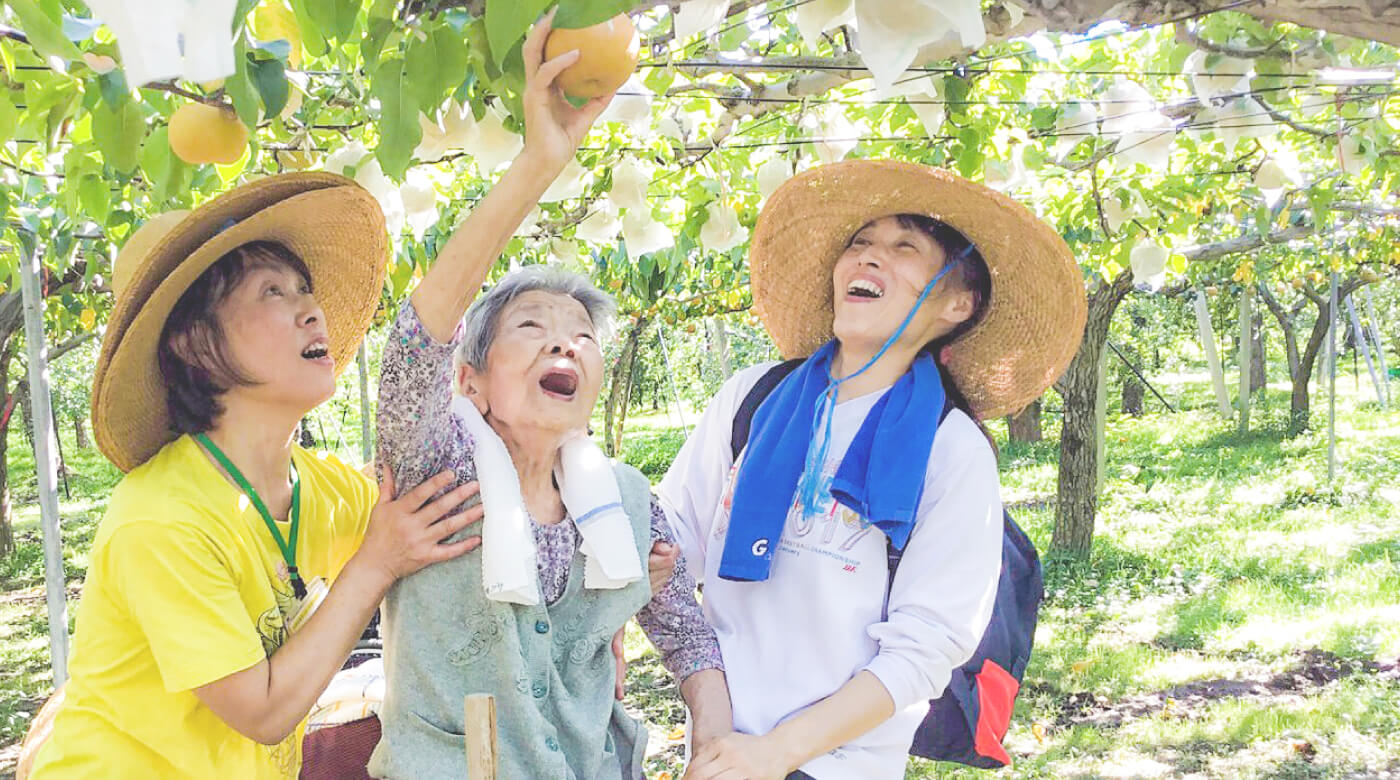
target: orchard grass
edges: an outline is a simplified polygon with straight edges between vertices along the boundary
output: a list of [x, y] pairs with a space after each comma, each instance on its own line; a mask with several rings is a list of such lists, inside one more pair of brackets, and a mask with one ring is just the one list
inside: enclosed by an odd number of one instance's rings
[[[1189, 374], [1153, 380], [1180, 412], [1171, 415], [1149, 394], [1144, 419], [1120, 417], [1110, 401], [1106, 478], [1092, 558], [1086, 562], [1050, 557], [1056, 472], [1057, 396], [1046, 396], [1045, 443], [1006, 445], [1002, 423], [991, 423], [999, 439], [1005, 500], [1046, 558], [1048, 600], [1042, 611], [1037, 646], [1007, 742], [1016, 763], [1006, 778], [1086, 777], [1361, 778], [1400, 772], [1400, 461], [1400, 412], [1381, 412], [1367, 384], [1339, 378], [1337, 479], [1327, 481], [1326, 398], [1315, 392], [1312, 430], [1295, 439], [1285, 438], [1288, 387], [1272, 384], [1253, 408], [1250, 433], [1219, 417], [1204, 376]], [[0, 563], [0, 747], [0, 778], [7, 777], [27, 722], [50, 689], [40, 546], [29, 443], [16, 432], [9, 441], [19, 549]], [[651, 729], [649, 776], [679, 778], [683, 709], [676, 685], [635, 626], [627, 636], [629, 706]], [[63, 501], [71, 616], [95, 524], [118, 474], [94, 450], [78, 451], [66, 437], [72, 499]], [[669, 414], [631, 415], [623, 455], [656, 482], [686, 435], [673, 409]], [[973, 778], [981, 772], [912, 759], [907, 778]], [[685, 409], [685, 422], [694, 426], [700, 410]]]

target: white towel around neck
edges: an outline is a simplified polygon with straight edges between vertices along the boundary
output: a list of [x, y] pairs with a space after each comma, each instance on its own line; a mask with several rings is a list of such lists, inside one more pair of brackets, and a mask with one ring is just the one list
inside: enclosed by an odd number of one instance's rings
[[[488, 599], [532, 606], [540, 603], [534, 531], [522, 497], [518, 474], [505, 444], [468, 399], [454, 394], [452, 407], [474, 439], [473, 455], [484, 510], [482, 552], [483, 585]], [[643, 572], [630, 521], [624, 509], [612, 465], [599, 448], [582, 435], [561, 445], [555, 471], [561, 499], [578, 529], [586, 564], [584, 586], [593, 589], [619, 589], [640, 579]]]

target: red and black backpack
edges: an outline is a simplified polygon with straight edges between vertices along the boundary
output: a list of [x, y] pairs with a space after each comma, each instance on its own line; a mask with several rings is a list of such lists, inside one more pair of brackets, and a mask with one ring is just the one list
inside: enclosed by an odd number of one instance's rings
[[[1011, 759], [1001, 743], [1008, 730], [1017, 695], [1031, 654], [1039, 607], [1044, 597], [1043, 572], [1036, 549], [1022, 529], [1005, 511], [1001, 571], [990, 621], [973, 656], [953, 672], [942, 697], [931, 701], [926, 717], [915, 734], [909, 753], [921, 757], [991, 769], [1009, 766]], [[782, 379], [801, 363], [800, 359], [783, 362], [768, 370], [744, 398], [734, 418], [731, 436], [731, 452], [735, 461], [747, 442], [754, 413]], [[903, 552], [888, 544], [889, 584], [893, 582]], [[940, 421], [954, 408], [950, 400], [941, 412]]]

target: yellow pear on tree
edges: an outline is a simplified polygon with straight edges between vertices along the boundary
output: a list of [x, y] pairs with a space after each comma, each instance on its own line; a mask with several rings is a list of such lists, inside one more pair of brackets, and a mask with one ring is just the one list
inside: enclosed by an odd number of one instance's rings
[[308, 150], [278, 150], [275, 155], [276, 160], [284, 170], [304, 170], [313, 166], [317, 158], [315, 152]]
[[172, 152], [185, 163], [196, 164], [213, 163], [225, 165], [235, 162], [240, 158], [248, 142], [248, 130], [233, 111], [202, 103], [188, 103], [177, 109], [169, 119], [168, 136]]
[[293, 11], [281, 0], [264, 0], [251, 14], [251, 29], [255, 38], [261, 41], [286, 40], [291, 47], [286, 61], [292, 68], [299, 68], [302, 62], [302, 36]]
[[573, 50], [578, 50], [580, 54], [578, 61], [563, 72], [556, 81], [568, 97], [579, 99], [589, 99], [610, 93], [621, 87], [636, 69], [640, 52], [640, 39], [634, 24], [626, 14], [621, 14], [593, 26], [578, 29], [556, 28], [550, 34], [545, 45], [545, 59], [552, 59]]

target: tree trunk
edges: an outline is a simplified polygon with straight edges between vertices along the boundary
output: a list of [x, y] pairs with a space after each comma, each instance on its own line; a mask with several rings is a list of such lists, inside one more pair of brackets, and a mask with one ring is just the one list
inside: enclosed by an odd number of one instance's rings
[[1108, 284], [1102, 285], [1090, 295], [1086, 328], [1079, 350], [1056, 386], [1063, 400], [1064, 414], [1061, 434], [1056, 515], [1050, 550], [1080, 558], [1087, 557], [1091, 549], [1097, 503], [1097, 446], [1095, 424], [1098, 367], [1113, 314], [1131, 288], [1131, 271], [1125, 271]]
[[1298, 347], [1296, 329], [1296, 318], [1299, 308], [1295, 308], [1292, 312], [1285, 310], [1270, 290], [1262, 283], [1256, 286], [1260, 296], [1279, 325], [1284, 342], [1291, 385], [1290, 408], [1290, 418], [1287, 431], [1289, 436], [1295, 436], [1300, 433], [1307, 427], [1308, 411], [1308, 380], [1311, 370], [1311, 358], [1308, 371], [1304, 372]]
[[[1121, 414], [1134, 417], [1141, 417], [1145, 411], [1145, 399], [1146, 387], [1130, 365], [1120, 365], [1117, 372], [1122, 378], [1122, 385], [1120, 410]], [[1127, 361], [1118, 361], [1126, 364], [1128, 360], [1134, 365], [1142, 364], [1141, 356], [1134, 343], [1130, 342], [1122, 345], [1122, 350]], [[1110, 357], [1105, 358], [1111, 360], [1117, 356]]]
[[640, 326], [637, 332], [629, 342], [629, 351], [623, 376], [622, 396], [619, 400], [619, 404], [615, 434], [614, 450], [620, 453], [625, 429], [625, 424], [633, 398], [633, 392], [637, 385], [636, 381], [640, 333]]
[[1145, 387], [1136, 377], [1131, 375], [1124, 377], [1121, 399], [1121, 410], [1122, 414], [1134, 417], [1141, 417], [1144, 413]]
[[1253, 344], [1251, 353], [1252, 361], [1250, 393], [1258, 393], [1267, 386], [1267, 364], [1265, 352], [1264, 327], [1263, 313], [1261, 312], [1255, 314], [1253, 328]]
[[[1302, 357], [1299, 375], [1303, 384], [1303, 401], [1306, 406], [1306, 385], [1313, 372], [1317, 356], [1327, 339], [1329, 323], [1334, 314], [1331, 305], [1331, 298], [1330, 294], [1312, 294], [1308, 296], [1318, 310], [1317, 318]], [[1342, 301], [1358, 289], [1364, 286], [1364, 282], [1356, 278], [1339, 281], [1337, 288], [1337, 300]], [[1299, 394], [1298, 381], [1295, 380], [1293, 394], [1296, 402]], [[1304, 416], [1304, 427], [1306, 427], [1306, 416]]]
[[1036, 400], [1019, 413], [1007, 417], [1008, 432], [1010, 441], [1024, 444], [1042, 441], [1043, 437], [1041, 422], [1042, 400]]
[[1318, 308], [1318, 315], [1299, 361], [1299, 369], [1292, 379], [1292, 385], [1288, 434], [1292, 436], [1300, 434], [1310, 426], [1310, 400], [1309, 389], [1311, 377], [1317, 364], [1317, 358], [1326, 341], [1331, 313], [1330, 301], [1323, 297], [1318, 301], [1314, 301]]
[[1108, 19], [1114, 19], [1130, 26], [1162, 23], [1169, 19], [1238, 7], [1238, 12], [1249, 14], [1267, 22], [1283, 21], [1306, 27], [1325, 29], [1332, 33], [1400, 45], [1400, 11], [1393, 4], [1379, 1], [1338, 3], [1331, 0], [1280, 0], [1276, 2], [1241, 5], [1230, 0], [1188, 0], [1182, 3], [1124, 3], [1113, 0], [1018, 0], [1017, 4], [1046, 21], [1049, 30], [1081, 33]]
[[631, 324], [623, 347], [614, 361], [610, 374], [610, 388], [605, 404], [603, 445], [606, 453], [615, 458], [620, 449], [622, 424], [626, 416], [626, 405], [630, 399], [633, 369], [637, 347], [641, 334], [646, 325], [646, 319], [641, 319]]
[[72, 419], [74, 427], [75, 437], [75, 443], [78, 449], [83, 450], [90, 448], [89, 438], [87, 433], [85, 416], [79, 415], [73, 415]]

